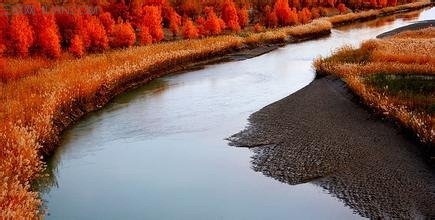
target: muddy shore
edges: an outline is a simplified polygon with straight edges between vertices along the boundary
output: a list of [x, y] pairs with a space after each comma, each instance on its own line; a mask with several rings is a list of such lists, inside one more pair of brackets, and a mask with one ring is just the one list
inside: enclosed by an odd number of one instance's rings
[[425, 163], [424, 158], [418, 148], [418, 144], [407, 138], [391, 123], [381, 120], [359, 104], [357, 99], [340, 79], [329, 76], [317, 79], [303, 89], [254, 113], [249, 119], [250, 124], [245, 130], [229, 138], [231, 145], [242, 147], [251, 147], [255, 153], [252, 160], [254, 170], [285, 183], [293, 185], [308, 182], [321, 186], [333, 196], [337, 197], [363, 217], [374, 218], [395, 218], [406, 219], [435, 218], [435, 172], [429, 164]]

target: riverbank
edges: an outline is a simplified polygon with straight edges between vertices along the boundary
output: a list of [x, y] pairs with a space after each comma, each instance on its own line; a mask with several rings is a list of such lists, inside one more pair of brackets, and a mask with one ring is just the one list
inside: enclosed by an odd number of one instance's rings
[[410, 25], [383, 35], [385, 38], [364, 42], [359, 49], [345, 47], [338, 50], [330, 57], [318, 59], [315, 63], [316, 70], [319, 74], [334, 75], [343, 79], [354, 93], [360, 96], [366, 104], [388, 117], [392, 118], [403, 126], [413, 131], [420, 141], [435, 148], [435, 118], [434, 114], [435, 98], [434, 76], [435, 68], [435, 60], [432, 56], [435, 49], [433, 38], [435, 34], [434, 21], [426, 21]]
[[[38, 209], [40, 202], [37, 198], [37, 194], [30, 192], [29, 183], [44, 166], [38, 153], [50, 154], [56, 145], [63, 130], [88, 112], [101, 108], [113, 97], [129, 89], [136, 87], [165, 74], [188, 69], [196, 62], [211, 62], [210, 58], [217, 57], [235, 52], [252, 50], [252, 56], [263, 53], [271, 48], [263, 45], [271, 44], [276, 45], [327, 35], [331, 29], [331, 24], [324, 20], [318, 20], [306, 25], [284, 28], [243, 36], [224, 36], [195, 40], [164, 43], [147, 47], [139, 47], [118, 51], [113, 51], [103, 54], [94, 54], [78, 60], [69, 60], [44, 69], [40, 69], [36, 74], [16, 81], [1, 85], [1, 94], [0, 98], [4, 104], [1, 114], [4, 119], [1, 124], [2, 142], [5, 149], [1, 155], [0, 166], [2, 183], [0, 205], [2, 209], [1, 216], [12, 217], [25, 217], [34, 218], [38, 216]], [[253, 52], [259, 45], [266, 49]]]
[[249, 126], [243, 131], [229, 138], [232, 145], [252, 148], [254, 152], [253, 165], [254, 170], [288, 184], [296, 184], [311, 182], [322, 187], [364, 217], [371, 218], [397, 218], [401, 219], [430, 218], [435, 217], [435, 175], [431, 167], [424, 162], [424, 158], [418, 149], [420, 145], [403, 136], [394, 124], [380, 120], [366, 108], [361, 108], [359, 101], [340, 79], [332, 76], [318, 78], [305, 88], [252, 114], [249, 119]]

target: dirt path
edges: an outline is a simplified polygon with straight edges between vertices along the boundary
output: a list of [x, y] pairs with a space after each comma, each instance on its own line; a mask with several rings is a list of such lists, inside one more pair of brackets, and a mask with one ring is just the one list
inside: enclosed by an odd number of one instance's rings
[[325, 77], [316, 80], [303, 89], [254, 113], [249, 119], [250, 125], [247, 129], [229, 138], [233, 146], [253, 147], [255, 154], [253, 158], [254, 169], [280, 181], [290, 184], [297, 184], [311, 181], [327, 190], [334, 196], [339, 198], [362, 216], [373, 218], [435, 218], [435, 172], [423, 159], [417, 145], [405, 137], [391, 123], [380, 120], [357, 103], [356, 99], [347, 89], [343, 81], [330, 77]]

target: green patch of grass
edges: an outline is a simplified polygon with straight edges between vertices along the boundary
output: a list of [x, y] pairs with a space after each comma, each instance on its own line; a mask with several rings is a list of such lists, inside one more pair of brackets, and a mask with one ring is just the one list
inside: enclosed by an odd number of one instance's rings
[[427, 76], [405, 75], [394, 75], [380, 74], [376, 74], [366, 78], [366, 82], [370, 85], [384, 90], [393, 95], [397, 95], [406, 97], [423, 96], [435, 96], [435, 78]]

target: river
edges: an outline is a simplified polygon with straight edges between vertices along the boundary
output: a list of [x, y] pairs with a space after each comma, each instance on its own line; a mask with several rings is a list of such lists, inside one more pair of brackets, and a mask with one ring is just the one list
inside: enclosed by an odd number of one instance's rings
[[315, 77], [311, 61], [320, 55], [326, 56], [334, 49], [345, 44], [358, 45], [361, 41], [372, 38], [384, 32], [416, 21], [435, 17], [435, 9], [409, 16], [389, 18], [333, 29], [332, 34], [328, 37], [296, 44], [291, 44], [255, 58], [206, 66], [202, 69], [156, 79], [147, 85], [117, 97], [102, 110], [92, 113], [65, 132], [61, 145], [49, 161], [48, 178], [44, 179], [46, 185], [40, 189], [47, 211], [46, 219], [286, 219], [358, 219], [363, 218], [344, 203], [317, 185], [310, 183], [291, 185], [282, 183], [253, 170], [251, 162], [252, 150], [230, 147], [225, 138], [241, 130], [246, 126], [249, 115], [263, 107], [299, 90], [310, 83]]

